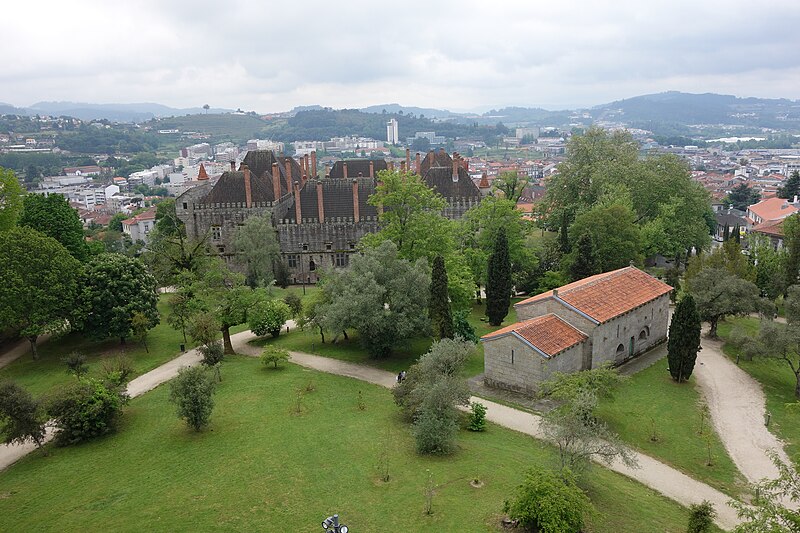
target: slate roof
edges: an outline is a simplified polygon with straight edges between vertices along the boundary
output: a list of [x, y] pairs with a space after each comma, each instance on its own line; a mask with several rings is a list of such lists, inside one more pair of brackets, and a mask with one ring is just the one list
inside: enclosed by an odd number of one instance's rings
[[[359, 177], [359, 173], [363, 177], [370, 177], [369, 167], [370, 163], [370, 159], [349, 159], [344, 161], [340, 160], [335, 162], [330, 171], [329, 178], [341, 179], [344, 178], [343, 163], [346, 162], [348, 169], [348, 179]], [[372, 159], [374, 172], [377, 176], [377, 172], [389, 169], [386, 161], [382, 159]]]
[[589, 277], [527, 299], [515, 304], [515, 307], [529, 305], [548, 298], [555, 298], [583, 313], [599, 323], [604, 323], [670, 292], [673, 288], [635, 267], [626, 267], [621, 269]]
[[[245, 203], [246, 199], [244, 181], [244, 172], [240, 171], [226, 171], [221, 176], [213, 187], [200, 203], [208, 204], [223, 203]], [[267, 183], [264, 179], [258, 177], [251, 172], [251, 198], [252, 202], [271, 202], [273, 199], [273, 192], [271, 182]]]
[[441, 149], [439, 150], [432, 150], [427, 153], [421, 162], [421, 174], [424, 175], [433, 167], [445, 167], [452, 168], [452, 158], [445, 150]]
[[[312, 179], [307, 182], [300, 192], [301, 217], [305, 220], [311, 220], [319, 223], [319, 213], [317, 199], [316, 183], [321, 183], [323, 188], [323, 205], [325, 219], [329, 221], [337, 218], [352, 219], [354, 215], [352, 187], [353, 179], [324, 179], [318, 180]], [[375, 181], [369, 178], [358, 178], [359, 202], [359, 213], [361, 218], [377, 216], [377, 211], [375, 207], [367, 203], [368, 197], [375, 192]], [[293, 205], [284, 217], [291, 223], [296, 222], [296, 214]]]
[[475, 198], [480, 199], [481, 195], [480, 191], [474, 183], [465, 169], [460, 166], [458, 170], [458, 180], [453, 182], [452, 168], [452, 164], [448, 167], [432, 167], [428, 171], [423, 173], [423, 180], [427, 185], [446, 198]]
[[587, 335], [572, 326], [553, 313], [516, 323], [483, 336], [481, 340], [486, 341], [511, 334], [525, 341], [550, 358], [588, 339]]

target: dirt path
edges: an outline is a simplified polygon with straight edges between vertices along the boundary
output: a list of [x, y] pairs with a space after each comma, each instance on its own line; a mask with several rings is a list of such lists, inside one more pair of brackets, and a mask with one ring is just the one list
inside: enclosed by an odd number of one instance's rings
[[722, 342], [703, 336], [694, 374], [708, 404], [714, 426], [727, 451], [739, 470], [751, 482], [757, 482], [765, 478], [775, 478], [779, 474], [766, 452], [772, 450], [776, 451], [784, 462], [788, 462], [788, 458], [783, 449], [783, 443], [765, 427], [766, 398], [759, 383], [729, 359], [722, 351]]
[[[4, 367], [23, 356], [27, 354], [31, 353], [29, 340], [25, 339], [20, 339], [17, 343], [0, 355], [0, 368]], [[49, 340], [50, 336], [49, 334], [42, 334], [37, 341], [37, 347]]]

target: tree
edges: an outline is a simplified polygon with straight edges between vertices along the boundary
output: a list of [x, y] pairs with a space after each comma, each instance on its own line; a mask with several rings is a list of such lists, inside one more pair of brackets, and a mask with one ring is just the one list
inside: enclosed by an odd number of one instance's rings
[[574, 250], [572, 259], [569, 265], [569, 273], [572, 281], [576, 281], [600, 273], [596, 254], [592, 236], [590, 233], [584, 233], [578, 237]]
[[0, 435], [3, 435], [5, 444], [23, 444], [29, 441], [34, 442], [38, 449], [44, 444], [46, 421], [41, 404], [33, 398], [31, 394], [23, 388], [13, 382], [5, 381], [0, 384]]
[[489, 324], [493, 326], [499, 326], [508, 313], [511, 295], [511, 268], [505, 231], [501, 229], [498, 233], [493, 252], [488, 261], [486, 296], [487, 303], [486, 308], [486, 313], [489, 319]]
[[289, 352], [285, 349], [271, 345], [267, 345], [263, 351], [260, 360], [265, 365], [273, 364], [275, 369], [277, 369], [279, 363], [284, 363], [288, 361], [290, 356]]
[[122, 222], [130, 217], [125, 213], [115, 213], [109, 221], [108, 225], [108, 229], [114, 231], [121, 233], [123, 232], [123, 227]]
[[208, 425], [214, 405], [213, 395], [216, 387], [216, 382], [211, 372], [202, 366], [182, 367], [178, 372], [178, 376], [170, 382], [170, 401], [176, 405], [178, 417], [184, 420], [194, 431], [199, 431]]
[[543, 533], [555, 533], [578, 532], [583, 530], [584, 516], [592, 512], [593, 508], [590, 500], [575, 482], [574, 477], [567, 471], [563, 471], [558, 475], [551, 471], [538, 467], [527, 471], [523, 482], [517, 489], [514, 500], [505, 502], [503, 510], [511, 519], [516, 520], [526, 529]]
[[416, 137], [413, 141], [410, 147], [412, 151], [423, 153], [427, 152], [430, 148], [430, 140], [425, 137]]
[[0, 167], [0, 232], [9, 230], [15, 226], [19, 217], [23, 204], [24, 190], [13, 171]]
[[144, 346], [147, 353], [149, 353], [149, 349], [147, 343], [147, 337], [150, 329], [154, 326], [151, 319], [146, 315], [139, 311], [135, 311], [131, 317], [131, 330], [134, 337]]
[[796, 214], [786, 218], [783, 225], [785, 238], [784, 239], [786, 251], [785, 267], [786, 277], [786, 287], [800, 283], [800, 215]]
[[440, 254], [434, 259], [431, 278], [429, 312], [433, 331], [436, 339], [449, 338], [453, 338], [454, 333], [449, 300], [447, 289], [447, 273], [445, 267], [444, 260]]
[[255, 292], [244, 284], [244, 278], [241, 274], [231, 271], [220, 258], [214, 258], [200, 274], [192, 289], [196, 295], [198, 307], [213, 314], [219, 322], [224, 344], [224, 353], [230, 355], [235, 353], [230, 338], [230, 328], [247, 321], [247, 314], [249, 309], [255, 301]]
[[710, 531], [713, 526], [713, 521], [717, 514], [711, 502], [705, 500], [699, 504], [692, 504], [690, 507], [690, 515], [687, 529], [687, 533], [706, 533]]
[[[791, 320], [788, 325], [766, 320], [762, 320], [758, 336], [754, 338], [738, 332], [732, 335], [731, 340], [733, 344], [739, 346], [746, 357], [751, 358], [755, 356], [778, 359], [784, 361], [789, 367], [794, 375], [795, 397], [800, 400], [800, 329], [797, 321]], [[787, 304], [797, 305], [796, 301], [790, 302], [795, 298], [787, 298]], [[800, 291], [793, 291], [800, 297]]]
[[182, 333], [184, 344], [187, 342], [186, 329], [190, 322], [190, 318], [193, 312], [193, 307], [191, 298], [182, 287], [176, 292], [171, 294], [168, 298], [168, 305], [170, 309], [170, 313], [167, 317], [167, 323], [174, 329]]
[[158, 297], [156, 289], [156, 281], [139, 260], [119, 254], [105, 254], [92, 258], [86, 265], [81, 279], [80, 308], [83, 329], [89, 336], [99, 339], [110, 337], [118, 337], [122, 343], [131, 335], [133, 315], [138, 312], [146, 317], [146, 324], [151, 328], [159, 323], [159, 314], [157, 308]]
[[204, 346], [210, 346], [217, 342], [218, 336], [221, 332], [220, 324], [216, 317], [212, 312], [206, 311], [202, 311], [193, 315], [187, 325], [187, 331], [192, 339], [197, 343]]
[[[755, 502], [747, 505], [733, 499], [728, 503], [737, 511], [739, 518], [744, 521], [734, 529], [734, 533], [797, 533], [800, 522], [800, 513], [797, 509], [797, 504], [800, 500], [800, 479], [795, 466], [782, 462], [775, 452], [770, 452], [771, 457], [778, 470], [779, 474], [777, 479], [764, 481], [754, 486], [752, 491], [759, 495]], [[791, 505], [785, 505], [786, 500]]]
[[54, 239], [27, 227], [18, 227], [0, 233], [0, 292], [0, 323], [13, 328], [29, 340], [34, 359], [39, 358], [36, 343], [38, 336], [47, 333], [56, 333], [69, 327], [69, 320], [73, 315], [79, 292], [79, 280], [81, 265], [65, 248]]
[[248, 314], [248, 323], [251, 330], [258, 336], [263, 336], [269, 333], [274, 337], [278, 337], [282, 328], [285, 323], [291, 316], [291, 310], [288, 305], [281, 300], [273, 299], [262, 299], [253, 305]]
[[516, 204], [525, 188], [528, 184], [530, 180], [527, 176], [522, 177], [515, 171], [508, 171], [500, 174], [492, 183], [493, 188], [503, 193], [504, 198], [513, 202]]
[[419, 288], [430, 286], [429, 268], [425, 259], [421, 258], [414, 263], [400, 258], [397, 247], [391, 241], [385, 241], [379, 247], [365, 250], [364, 254], [352, 257], [348, 268], [327, 273], [321, 288], [325, 301], [317, 309], [323, 328], [336, 333], [354, 328], [359, 334], [359, 339], [373, 357], [385, 357], [396, 342], [425, 333], [430, 323], [427, 316], [427, 292], [420, 293]]
[[283, 299], [283, 302], [288, 306], [291, 312], [291, 318], [296, 319], [300, 317], [302, 313], [303, 309], [303, 305], [302, 300], [298, 295], [293, 292], [289, 292]]
[[756, 203], [760, 200], [760, 193], [753, 189], [743, 182], [733, 187], [731, 191], [724, 200], [726, 204], [730, 205], [734, 208], [741, 211], [746, 211], [749, 206]]
[[780, 198], [789, 199], [793, 199], [795, 196], [800, 195], [800, 171], [794, 170], [790, 175], [788, 179], [784, 182], [783, 186], [779, 187], [777, 195]]
[[23, 209], [18, 224], [22, 226], [27, 226], [55, 239], [65, 247], [71, 255], [80, 261], [85, 261], [88, 257], [88, 252], [84, 238], [83, 227], [76, 210], [71, 207], [66, 197], [56, 194], [45, 196], [37, 194], [25, 195], [23, 202]]
[[272, 225], [270, 213], [259, 216], [253, 216], [246, 219], [243, 225], [237, 228], [233, 240], [234, 247], [236, 254], [235, 259], [245, 270], [248, 285], [252, 288], [269, 286], [274, 281], [273, 263], [280, 258], [280, 250], [277, 240], [275, 230]]
[[719, 320], [729, 315], [743, 315], [757, 310], [759, 301], [759, 291], [757, 286], [751, 282], [740, 278], [724, 269], [716, 268], [705, 268], [692, 278], [688, 291], [693, 295], [701, 320], [709, 322], [710, 326], [709, 334], [711, 338], [717, 338], [717, 327]]
[[669, 336], [667, 348], [668, 352], [668, 361], [670, 373], [673, 379], [679, 383], [688, 380], [692, 373], [700, 346], [701, 320], [693, 298], [691, 294], [687, 294], [678, 302], [669, 327]]
[[786, 266], [787, 252], [785, 247], [777, 250], [773, 247], [769, 237], [755, 233], [749, 233], [747, 237], [750, 257], [755, 264], [755, 282], [763, 296], [773, 301], [786, 291]]
[[126, 400], [123, 392], [111, 385], [94, 379], [82, 379], [75, 383], [60, 390], [48, 403], [46, 411], [55, 421], [56, 431], [55, 440], [58, 445], [67, 445], [76, 444], [114, 431], [122, 412], [122, 407]]

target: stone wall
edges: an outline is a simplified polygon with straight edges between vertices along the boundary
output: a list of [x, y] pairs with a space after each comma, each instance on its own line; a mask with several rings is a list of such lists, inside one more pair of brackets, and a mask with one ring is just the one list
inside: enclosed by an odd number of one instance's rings
[[485, 383], [489, 386], [506, 389], [532, 395], [536, 393], [541, 382], [549, 378], [554, 371], [565, 373], [572, 373], [581, 370], [585, 353], [589, 350], [588, 343], [584, 341], [558, 354], [550, 359], [544, 357], [514, 335], [507, 335], [502, 337], [484, 340]]
[[[596, 367], [605, 362], [610, 362], [617, 365], [641, 353], [666, 340], [668, 330], [669, 314], [669, 294], [660, 297], [642, 306], [632, 310], [595, 328], [591, 336], [592, 344], [592, 367]], [[631, 337], [633, 337], [633, 350], [631, 355]], [[622, 350], [617, 349], [622, 345]]]

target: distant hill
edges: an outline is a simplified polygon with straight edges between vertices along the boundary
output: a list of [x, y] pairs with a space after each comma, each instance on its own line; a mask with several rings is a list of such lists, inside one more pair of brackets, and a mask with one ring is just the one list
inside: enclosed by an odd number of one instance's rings
[[446, 110], [431, 108], [425, 108], [410, 106], [403, 106], [396, 103], [390, 104], [374, 105], [359, 109], [366, 113], [383, 114], [384, 110], [388, 114], [401, 114], [405, 115], [412, 114], [418, 117], [423, 116], [426, 118], [449, 118], [463, 115]]
[[[205, 113], [201, 107], [180, 109], [154, 103], [108, 104], [102, 104], [67, 102], [44, 102], [38, 102], [27, 108], [17, 108], [0, 103], [0, 113], [33, 115], [40, 114], [75, 117], [84, 120], [104, 119], [119, 122], [141, 122], [158, 117]], [[227, 109], [210, 108], [208, 113], [222, 113], [232, 111]], [[6, 110], [6, 106], [12, 108]]]

